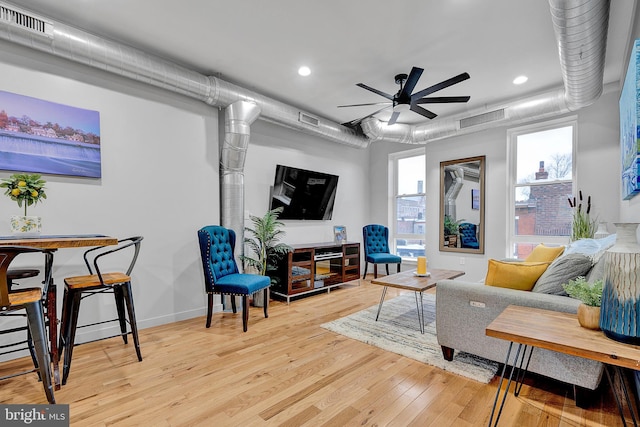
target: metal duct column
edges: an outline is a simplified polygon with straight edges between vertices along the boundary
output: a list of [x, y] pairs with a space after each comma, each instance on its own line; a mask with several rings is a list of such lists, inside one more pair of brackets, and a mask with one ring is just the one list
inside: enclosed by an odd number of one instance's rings
[[244, 101], [236, 101], [228, 106], [225, 110], [225, 132], [220, 154], [220, 195], [221, 225], [236, 232], [236, 255], [243, 254], [244, 244], [244, 167], [250, 136], [250, 126], [260, 115], [261, 110], [255, 103]]
[[609, 16], [610, 0], [549, 0], [553, 24], [558, 46], [567, 104], [572, 111], [590, 105], [601, 95], [603, 88], [603, 79]]
[[459, 193], [463, 185], [464, 174], [464, 170], [460, 167], [453, 169], [447, 169], [450, 174], [452, 178], [452, 183], [445, 195], [445, 215], [449, 216], [452, 221], [456, 221], [456, 200]]

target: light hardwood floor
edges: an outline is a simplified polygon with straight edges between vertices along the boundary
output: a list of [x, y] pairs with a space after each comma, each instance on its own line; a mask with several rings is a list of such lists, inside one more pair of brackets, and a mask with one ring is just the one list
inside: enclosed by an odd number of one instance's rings
[[[206, 329], [204, 317], [141, 330], [141, 343], [144, 360], [138, 363], [131, 344], [126, 346], [117, 338], [81, 345], [74, 350], [74, 361], [67, 385], [55, 393], [58, 403], [70, 403], [71, 426], [384, 426], [486, 426], [497, 385], [497, 378], [485, 385], [344, 337], [320, 328], [320, 324], [377, 304], [382, 288], [365, 281], [358, 281], [339, 289], [294, 301], [290, 305], [277, 301], [270, 302], [270, 318], [265, 319], [261, 308], [251, 308], [248, 333], [242, 333], [241, 315], [214, 313], [211, 329]], [[539, 378], [528, 379], [519, 397], [509, 396], [501, 420], [501, 426], [622, 426], [611, 392], [605, 388], [599, 401], [589, 410], [578, 409], [572, 401], [570, 388]], [[0, 403], [47, 403], [34, 373], [0, 382]], [[30, 358], [0, 364], [0, 375], [29, 367]], [[386, 298], [392, 298], [402, 291], [389, 289]]]

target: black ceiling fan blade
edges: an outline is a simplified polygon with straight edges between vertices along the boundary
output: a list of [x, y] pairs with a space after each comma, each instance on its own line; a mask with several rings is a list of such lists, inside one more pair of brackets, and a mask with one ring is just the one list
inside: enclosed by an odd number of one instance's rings
[[422, 98], [430, 94], [438, 91], [463, 81], [470, 78], [469, 74], [465, 72], [456, 76], [441, 82], [434, 85], [411, 95], [412, 101]]
[[387, 124], [387, 125], [391, 125], [395, 124], [400, 114], [400, 112], [396, 111], [394, 111], [391, 116]]
[[424, 70], [421, 68], [413, 67], [405, 83], [401, 93], [399, 97], [407, 97], [407, 98], [411, 97], [411, 94], [414, 89]]
[[439, 103], [451, 103], [464, 102], [468, 102], [471, 96], [451, 96], [449, 97], [427, 97], [415, 100], [414, 103], [416, 104]]
[[393, 95], [391, 95], [371, 87], [366, 85], [362, 83], [355, 84], [364, 89], [368, 90], [386, 98], [392, 101], [393, 101]]
[[410, 110], [430, 119], [437, 117], [437, 114], [434, 113], [416, 104], [412, 104], [410, 107]]
[[349, 122], [342, 123], [342, 125], [350, 127], [352, 127], [358, 124], [364, 120], [365, 118], [373, 116], [381, 112], [390, 107], [392, 106], [390, 105], [387, 106], [382, 108], [376, 111], [361, 118], [353, 120]]
[[391, 105], [391, 103], [389, 102], [381, 102], [377, 103], [367, 103], [359, 104], [341, 105], [337, 106], [338, 108], [349, 107], [371, 106], [374, 105]]

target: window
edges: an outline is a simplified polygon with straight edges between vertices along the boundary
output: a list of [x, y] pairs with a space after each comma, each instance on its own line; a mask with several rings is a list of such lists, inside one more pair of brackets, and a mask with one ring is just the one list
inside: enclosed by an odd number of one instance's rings
[[544, 243], [550, 245], [566, 244], [571, 231], [572, 212], [567, 199], [574, 194], [574, 150], [576, 134], [576, 119], [564, 120], [516, 129], [509, 131], [510, 168], [509, 217], [509, 257], [525, 258], [537, 244]]
[[414, 259], [425, 254], [425, 183], [425, 174], [426, 161], [423, 148], [390, 154], [394, 184], [393, 205], [393, 225], [390, 229], [390, 245], [394, 248], [396, 254], [406, 259]]

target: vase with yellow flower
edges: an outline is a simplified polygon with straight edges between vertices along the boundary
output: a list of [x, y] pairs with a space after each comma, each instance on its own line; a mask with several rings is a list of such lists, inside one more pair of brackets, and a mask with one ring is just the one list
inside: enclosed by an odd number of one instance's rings
[[11, 217], [10, 221], [11, 233], [25, 237], [40, 236], [41, 228], [41, 218], [38, 216], [27, 216], [27, 207], [36, 204], [47, 198], [45, 188], [46, 181], [38, 174], [13, 174], [8, 179], [3, 179], [0, 184], [0, 188], [6, 188], [5, 194], [12, 200], [16, 202], [21, 209], [24, 205], [24, 215], [15, 215]]

